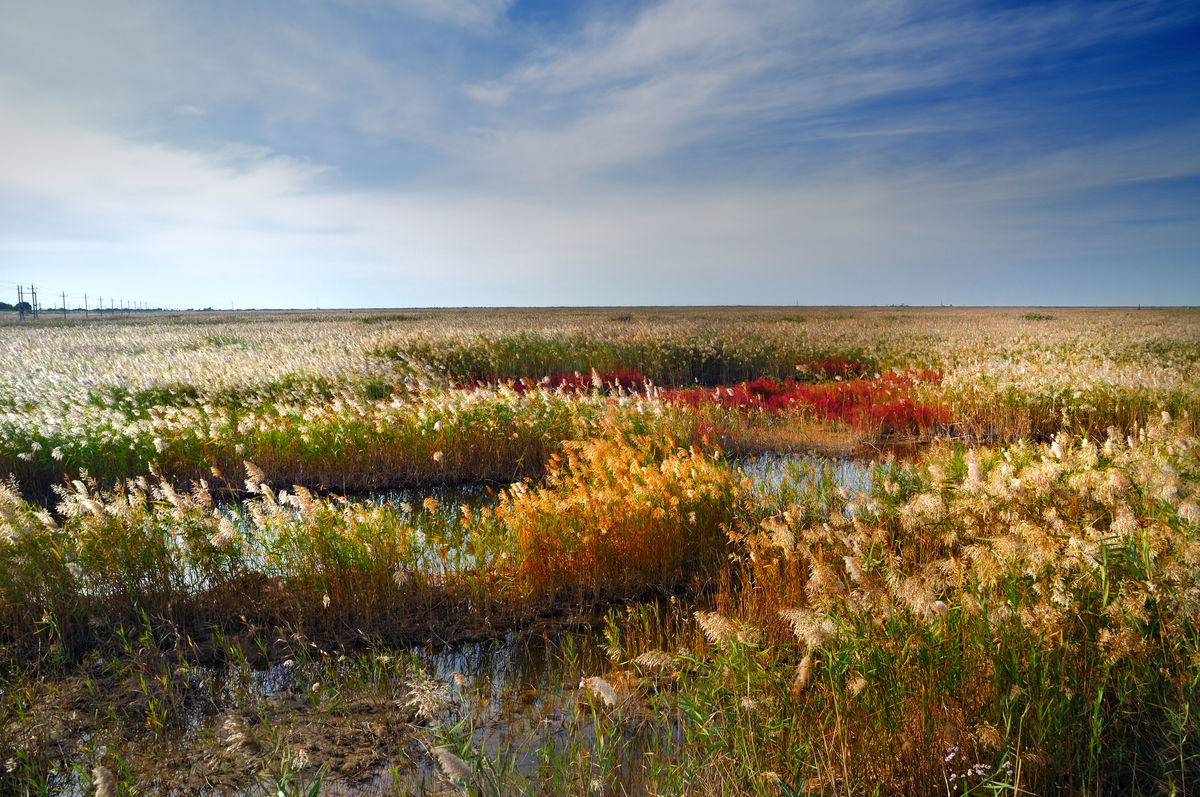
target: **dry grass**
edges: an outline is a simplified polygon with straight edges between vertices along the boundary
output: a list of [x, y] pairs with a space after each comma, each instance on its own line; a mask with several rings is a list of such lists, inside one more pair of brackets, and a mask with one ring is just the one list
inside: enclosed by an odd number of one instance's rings
[[[528, 377], [536, 381], [555, 373], [638, 370], [662, 382], [728, 382], [765, 377], [821, 378], [825, 362], [850, 363], [880, 372], [931, 367], [944, 373], [941, 381], [922, 385], [910, 398], [924, 405], [949, 408], [952, 435], [978, 440], [1048, 439], [1064, 426], [1096, 438], [1111, 425], [1125, 431], [1164, 410], [1192, 429], [1199, 414], [1200, 312], [1185, 310], [1055, 310], [1050, 321], [1028, 321], [1019, 310], [878, 308], [830, 309], [649, 308], [628, 310], [450, 311], [206, 315], [67, 326], [3, 326], [0, 368], [19, 377], [0, 388], [0, 473], [14, 473], [27, 496], [42, 496], [86, 470], [105, 484], [148, 473], [150, 464], [184, 484], [208, 473], [208, 465], [234, 474], [245, 457], [260, 463], [277, 483], [349, 490], [391, 484], [482, 478], [508, 479], [538, 473], [558, 441], [577, 435], [568, 417], [605, 397], [572, 395], [570, 407], [490, 390], [472, 399], [445, 393], [454, 376]], [[451, 440], [439, 450], [428, 428], [440, 420]], [[790, 430], [761, 431], [762, 442], [798, 436]]]
[[[266, 657], [293, 632], [332, 642], [369, 637], [397, 642], [471, 636], [524, 625], [550, 611], [581, 614], [616, 601], [664, 596], [662, 607], [632, 609], [604, 630], [617, 671], [597, 674], [617, 697], [580, 702], [579, 740], [533, 773], [498, 772], [492, 760], [463, 760], [488, 788], [562, 792], [601, 786], [665, 793], [1188, 793], [1200, 768], [1196, 670], [1200, 660], [1200, 521], [1196, 427], [1200, 406], [1200, 315], [1193, 311], [1057, 310], [1033, 319], [1016, 310], [864, 309], [633, 309], [626, 311], [454, 311], [213, 317], [3, 329], [2, 367], [23, 377], [0, 388], [0, 469], [18, 480], [0, 490], [0, 640], [8, 663], [54, 677], [94, 650], [137, 661], [136, 647], [164, 651], [138, 672], [148, 684], [172, 684], [171, 656], [211, 659], [254, 648]], [[588, 388], [582, 376], [554, 390], [542, 376], [635, 368], [664, 381], [719, 382], [766, 377], [820, 380], [813, 393], [844, 390], [816, 362], [858, 363], [880, 373], [932, 367], [944, 376], [912, 387], [903, 398], [950, 411], [946, 428], [917, 430], [955, 440], [912, 462], [883, 464], [867, 494], [849, 495], [828, 474], [802, 473], [771, 488], [738, 482], [715, 451], [858, 450], [888, 441], [884, 428], [823, 422], [800, 406], [776, 415], [750, 407], [675, 407], [657, 394]], [[319, 492], [485, 478], [510, 484], [490, 509], [354, 504]], [[176, 712], [166, 687], [146, 688], [147, 728]], [[459, 376], [501, 380], [482, 389], [455, 389]], [[231, 489], [246, 499], [237, 513], [217, 501]], [[58, 486], [53, 512], [19, 496], [43, 497]], [[137, 646], [122, 634], [143, 628]], [[17, 689], [4, 706], [24, 705]]]
[[[870, 494], [848, 496], [820, 473], [800, 473], [773, 496], [763, 496], [761, 522], [734, 535], [735, 562], [720, 614], [700, 614], [694, 635], [678, 640], [695, 653], [676, 664], [692, 668], [663, 703], [689, 730], [678, 764], [701, 777], [701, 750], [728, 760], [730, 769], [713, 779], [715, 791], [759, 792], [763, 771], [809, 793], [1044, 793], [1117, 794], [1188, 793], [1200, 769], [1200, 739], [1195, 713], [1200, 687], [1194, 672], [1200, 657], [1200, 452], [1196, 440], [1161, 422], [1132, 437], [1096, 441], [1065, 435], [1045, 446], [937, 451], [921, 462], [883, 467]], [[630, 664], [661, 647], [663, 640], [631, 633], [621, 641]], [[691, 712], [700, 705], [712, 707], [705, 717]]]

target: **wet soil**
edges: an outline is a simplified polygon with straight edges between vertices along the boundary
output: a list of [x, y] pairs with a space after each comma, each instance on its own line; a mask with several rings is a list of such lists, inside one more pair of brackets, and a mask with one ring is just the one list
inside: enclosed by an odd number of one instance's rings
[[[367, 642], [362, 629], [333, 629], [317, 638], [305, 638], [281, 625], [267, 629], [246, 625], [204, 641], [148, 635], [92, 652], [77, 664], [36, 672], [11, 672], [0, 684], [0, 793], [19, 793], [22, 784], [42, 783], [51, 794], [91, 795], [92, 767], [105, 766], [139, 793], [224, 795], [297, 791], [318, 782], [325, 794], [437, 793], [449, 787], [430, 751], [444, 742], [447, 728], [458, 728], [459, 737], [487, 756], [508, 756], [514, 767], [529, 772], [539, 764], [539, 749], [570, 743], [569, 735], [587, 732], [587, 722], [579, 720], [580, 678], [610, 670], [600, 646], [599, 613], [565, 608], [503, 625], [450, 619], [457, 613], [439, 611], [437, 628], [413, 629], [408, 644], [386, 648]], [[823, 458], [788, 453], [740, 459], [734, 463], [756, 484], [770, 487], [802, 470], [831, 464]], [[858, 460], [833, 460], [834, 478], [851, 490], [869, 486], [871, 463]], [[435, 496], [450, 506], [490, 502], [495, 491], [475, 487]], [[373, 496], [371, 500], [419, 504], [427, 490]], [[438, 711], [422, 709], [420, 684], [439, 695]]]

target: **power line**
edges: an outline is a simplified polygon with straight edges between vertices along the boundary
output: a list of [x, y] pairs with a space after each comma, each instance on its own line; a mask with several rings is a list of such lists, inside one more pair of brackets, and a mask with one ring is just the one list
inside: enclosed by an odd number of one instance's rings
[[[43, 307], [39, 299], [39, 293], [45, 293], [45, 289], [39, 290], [37, 285], [0, 281], [0, 287], [7, 286], [15, 289], [17, 304], [13, 309], [18, 310], [18, 319], [23, 322], [31, 316], [33, 320], [38, 320]], [[112, 318], [119, 314], [124, 317], [155, 311], [162, 308], [151, 308], [150, 303], [145, 301], [110, 298], [106, 308], [103, 296], [97, 296], [97, 312], [100, 318]], [[65, 322], [70, 317], [70, 313], [83, 311], [85, 321], [91, 320], [91, 293], [76, 294], [63, 290], [57, 291], [61, 304], [60, 311]], [[75, 307], [69, 306], [72, 301], [76, 303]]]

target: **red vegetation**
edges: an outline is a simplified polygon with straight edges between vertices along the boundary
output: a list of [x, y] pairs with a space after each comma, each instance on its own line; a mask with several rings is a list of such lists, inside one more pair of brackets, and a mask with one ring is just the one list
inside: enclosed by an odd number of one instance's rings
[[[806, 363], [801, 370], [810, 374], [821, 374], [838, 380], [813, 383], [765, 378], [712, 388], [696, 387], [667, 390], [662, 396], [667, 401], [694, 408], [713, 405], [760, 413], [794, 412], [822, 421], [843, 423], [853, 428], [871, 430], [881, 434], [904, 434], [925, 432], [950, 424], [950, 415], [946, 407], [919, 403], [910, 396], [917, 383], [939, 381], [943, 374], [934, 370], [912, 370], [901, 373], [889, 373], [873, 378], [853, 378], [868, 372], [869, 366], [860, 361], [831, 357]], [[520, 394], [539, 387], [580, 394], [591, 392], [644, 392], [647, 380], [639, 369], [623, 368], [608, 371], [584, 373], [557, 372], [541, 378], [525, 377], [504, 381]], [[473, 380], [459, 385], [460, 390], [495, 386], [500, 380], [486, 381]]]
[[663, 395], [666, 400], [693, 407], [712, 404], [754, 412], [773, 413], [794, 411], [825, 421], [845, 423], [855, 428], [869, 428], [885, 434], [918, 432], [949, 424], [947, 408], [917, 403], [909, 393], [918, 382], [940, 380], [940, 372], [926, 370], [886, 374], [873, 379], [863, 379], [821, 384], [805, 384], [787, 380], [760, 379], [727, 387], [672, 390]]

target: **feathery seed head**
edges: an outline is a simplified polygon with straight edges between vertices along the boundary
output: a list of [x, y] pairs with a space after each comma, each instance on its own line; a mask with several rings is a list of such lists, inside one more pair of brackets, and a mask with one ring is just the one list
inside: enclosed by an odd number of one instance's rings
[[103, 766], [98, 766], [92, 769], [92, 782], [95, 788], [95, 797], [115, 797], [116, 788], [114, 775], [109, 769]]
[[473, 774], [472, 768], [462, 759], [445, 746], [439, 746], [431, 749], [438, 763], [448, 779], [454, 782], [461, 782], [469, 780]]
[[602, 700], [604, 704], [610, 708], [616, 707], [618, 701], [618, 697], [616, 692], [610, 683], [604, 679], [598, 676], [592, 676], [581, 679], [580, 684], [580, 689], [586, 689], [593, 696]]

